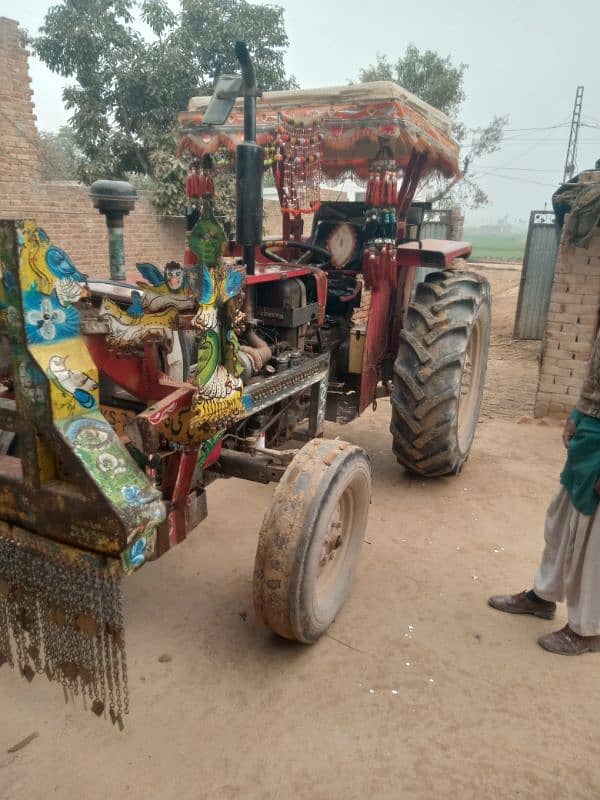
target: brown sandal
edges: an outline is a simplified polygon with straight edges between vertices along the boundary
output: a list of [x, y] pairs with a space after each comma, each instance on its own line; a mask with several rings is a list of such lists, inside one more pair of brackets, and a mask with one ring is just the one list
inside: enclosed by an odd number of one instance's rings
[[563, 629], [538, 637], [538, 644], [544, 649], [552, 653], [570, 656], [581, 655], [590, 652], [600, 652], [600, 636], [582, 636], [574, 632], [567, 624]]

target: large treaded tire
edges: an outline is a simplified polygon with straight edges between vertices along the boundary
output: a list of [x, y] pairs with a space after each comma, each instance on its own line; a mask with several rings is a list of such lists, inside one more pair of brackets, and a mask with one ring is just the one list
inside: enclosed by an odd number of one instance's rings
[[393, 450], [399, 462], [412, 472], [428, 477], [459, 473], [470, 452], [480, 412], [484, 386], [490, 335], [491, 309], [490, 287], [486, 279], [470, 272], [437, 272], [429, 274], [425, 281], [417, 286], [414, 300], [409, 307], [394, 366], [391, 431], [393, 436]]

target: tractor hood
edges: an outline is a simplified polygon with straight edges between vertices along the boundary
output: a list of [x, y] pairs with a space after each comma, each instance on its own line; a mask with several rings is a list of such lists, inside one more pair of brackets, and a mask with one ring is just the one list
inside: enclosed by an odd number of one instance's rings
[[[451, 122], [447, 116], [392, 82], [373, 82], [363, 84], [308, 90], [267, 92], [257, 102], [257, 143], [264, 146], [271, 142], [283, 120], [292, 120], [297, 127], [318, 124], [321, 135], [321, 168], [324, 176], [333, 179], [348, 177], [367, 178], [370, 164], [376, 157], [382, 144], [387, 144], [399, 169], [405, 169], [414, 152], [425, 155], [424, 174], [437, 170], [447, 177], [459, 175], [458, 146], [451, 136]], [[205, 126], [202, 119], [211, 97], [192, 97], [186, 111], [179, 115], [180, 153], [188, 151], [199, 157], [223, 148], [234, 154], [236, 145], [243, 141], [243, 103], [238, 99], [226, 124], [219, 126]]]

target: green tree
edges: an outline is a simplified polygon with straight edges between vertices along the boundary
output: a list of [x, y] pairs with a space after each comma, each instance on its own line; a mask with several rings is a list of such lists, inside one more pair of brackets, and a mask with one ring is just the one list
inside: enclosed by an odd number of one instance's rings
[[485, 205], [488, 201], [487, 195], [474, 180], [474, 166], [478, 159], [499, 149], [505, 127], [508, 121], [507, 116], [495, 116], [486, 126], [470, 129], [458, 117], [465, 98], [464, 85], [465, 64], [453, 65], [449, 57], [442, 57], [432, 50], [420, 51], [412, 43], [394, 64], [387, 56], [378, 54], [375, 63], [360, 71], [359, 78], [362, 82], [385, 80], [393, 80], [423, 100], [446, 114], [452, 119], [454, 137], [461, 147], [461, 176], [450, 180], [444, 180], [438, 176], [430, 176], [421, 187], [428, 200], [443, 205], [463, 204], [475, 207]]
[[80, 170], [83, 164], [83, 157], [76, 144], [73, 128], [64, 125], [57, 132], [45, 131], [40, 132], [41, 168], [41, 178], [46, 181], [57, 180], [74, 181], [78, 180]]
[[87, 183], [99, 177], [123, 178], [135, 174], [154, 178], [156, 207], [163, 213], [181, 213], [185, 166], [175, 158], [176, 142], [174, 131], [177, 114], [186, 108], [190, 96], [210, 93], [215, 75], [238, 70], [232, 45], [237, 38], [246, 41], [255, 61], [259, 83], [265, 90], [288, 88], [296, 83], [285, 75], [283, 57], [288, 44], [281, 7], [258, 5], [242, 0], [181, 0], [179, 13], [175, 14], [164, 0], [65, 0], [50, 8], [37, 35], [29, 40], [34, 53], [53, 71], [74, 81], [62, 91], [76, 143], [84, 158], [78, 176]]

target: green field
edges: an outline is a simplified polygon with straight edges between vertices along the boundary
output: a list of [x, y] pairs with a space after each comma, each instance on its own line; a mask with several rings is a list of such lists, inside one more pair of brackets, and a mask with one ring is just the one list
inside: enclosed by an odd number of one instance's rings
[[522, 261], [524, 253], [526, 238], [526, 229], [519, 230], [509, 233], [492, 233], [482, 232], [477, 228], [464, 227], [463, 239], [472, 243], [473, 247], [472, 259], [482, 259], [512, 261]]

